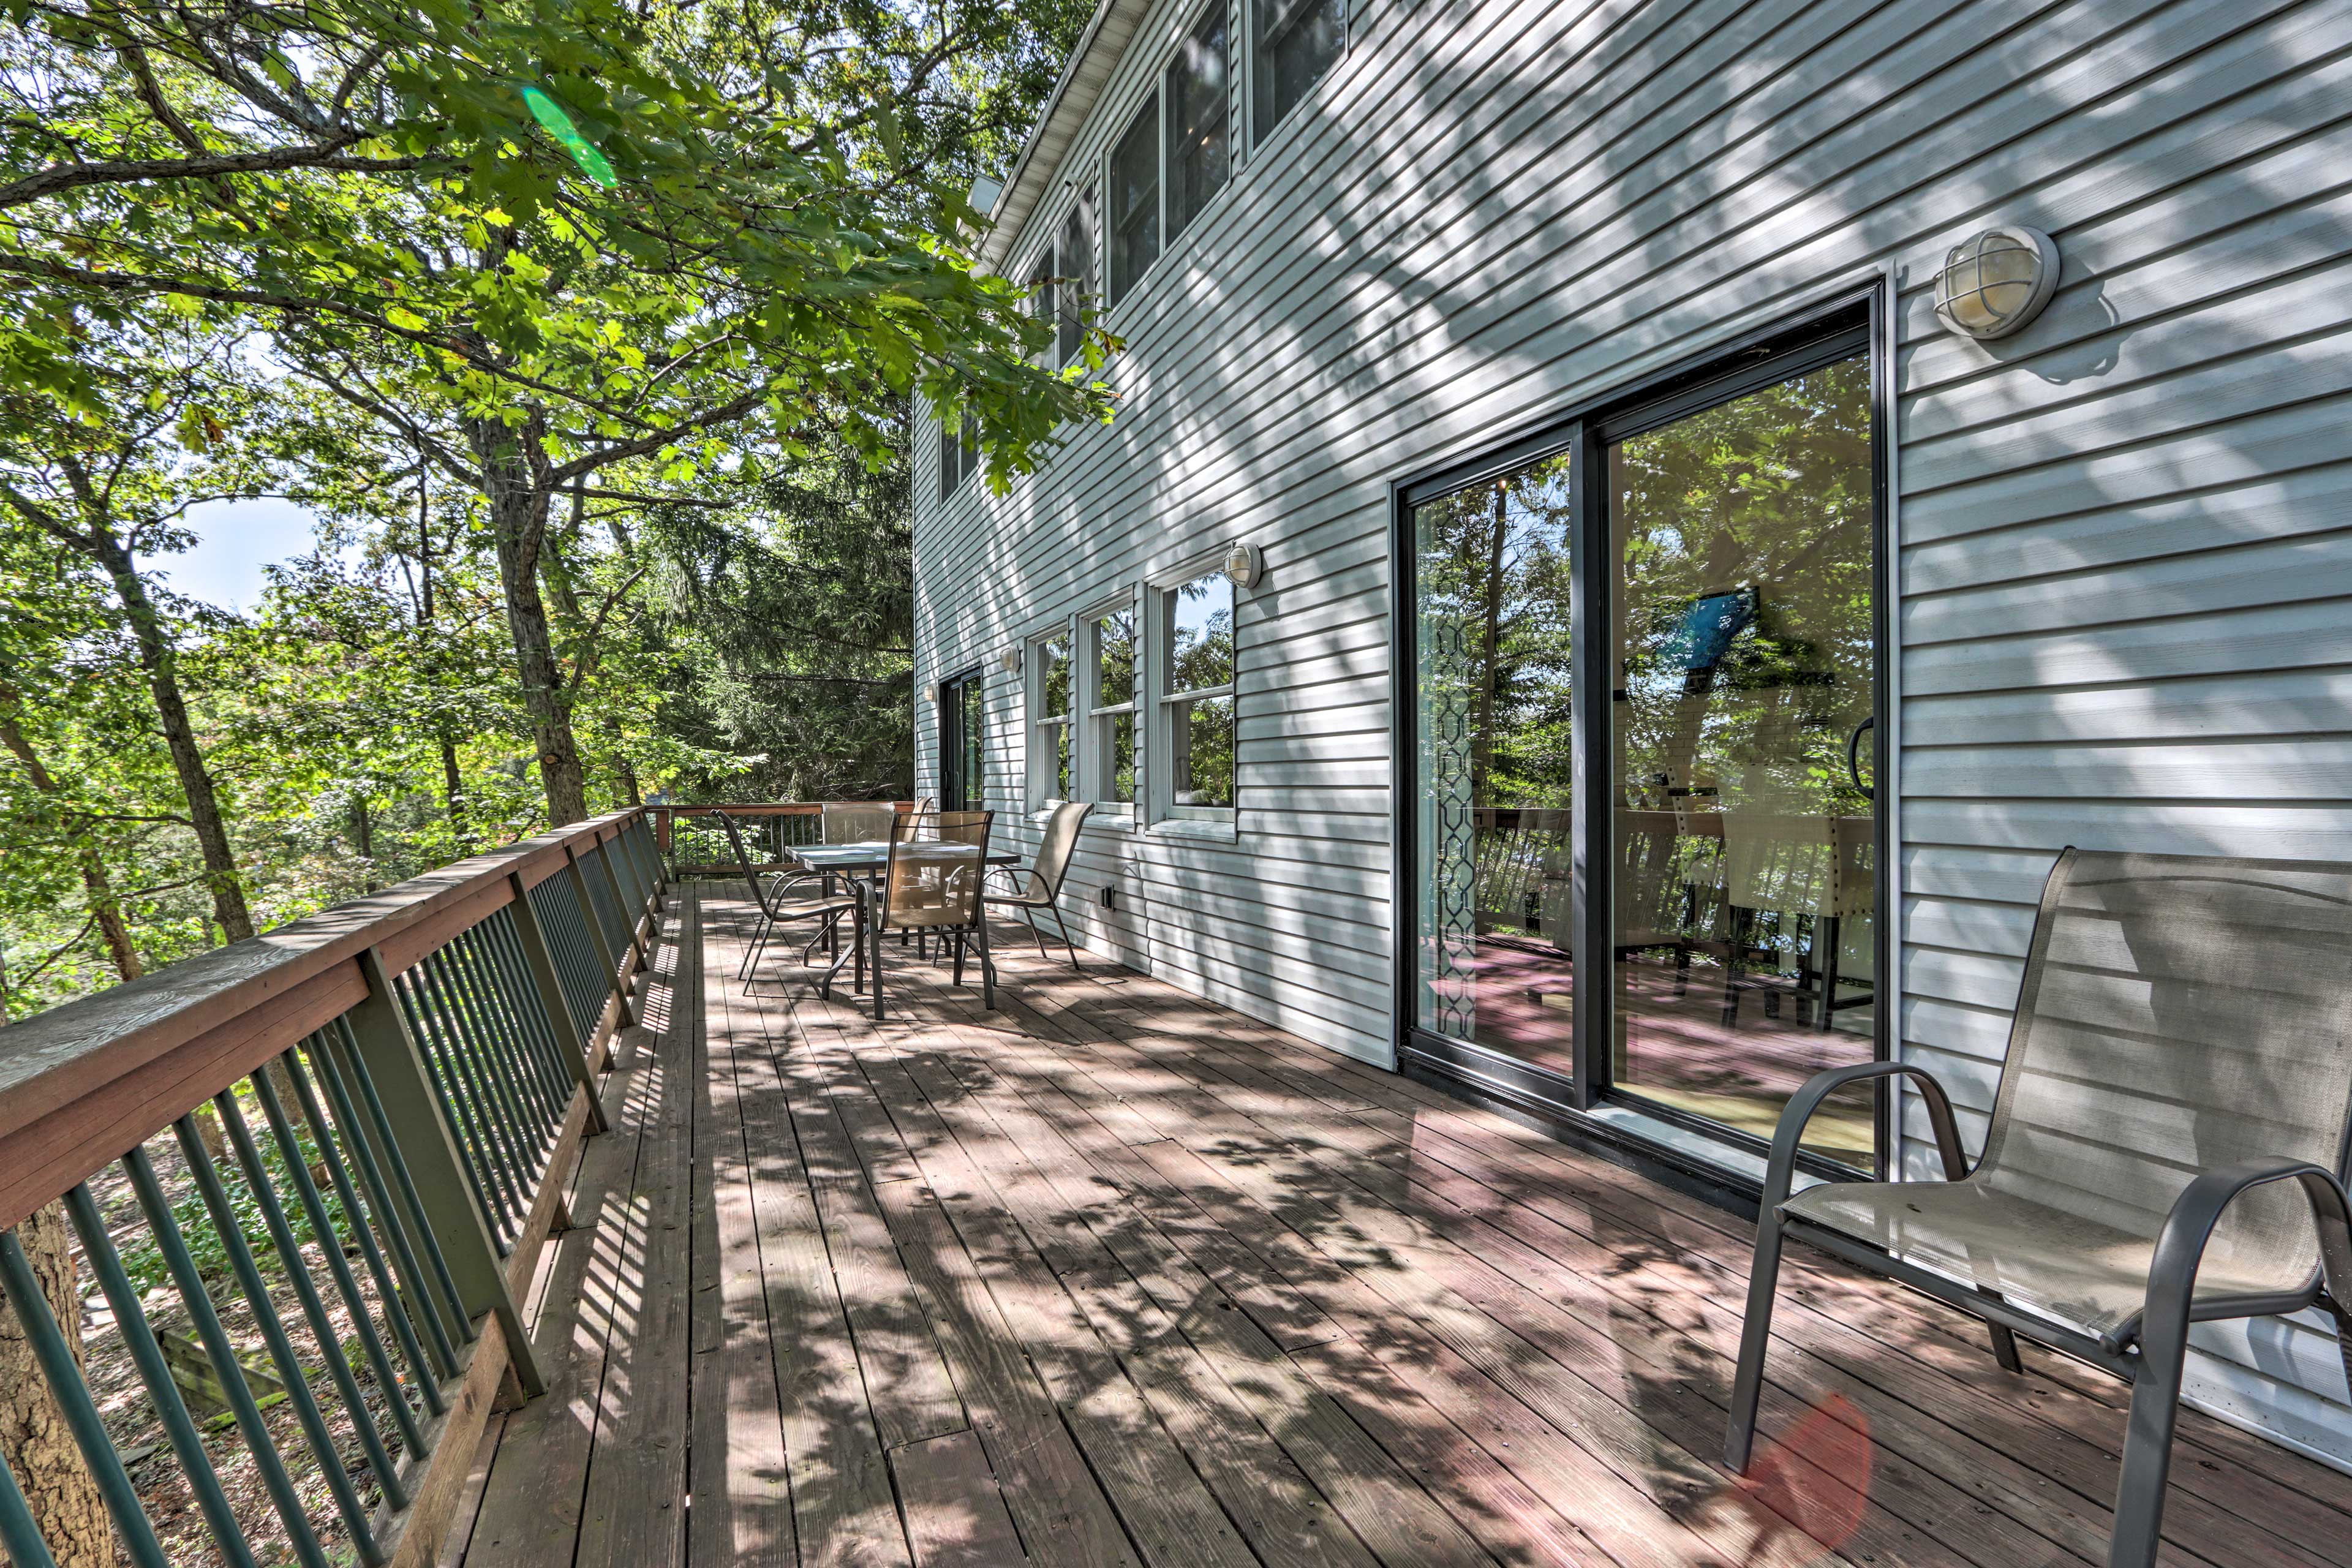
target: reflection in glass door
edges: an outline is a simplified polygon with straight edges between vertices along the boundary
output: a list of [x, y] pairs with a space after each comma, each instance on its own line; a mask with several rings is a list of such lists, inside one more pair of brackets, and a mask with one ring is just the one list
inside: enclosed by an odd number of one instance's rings
[[1415, 678], [1416, 1024], [1429, 1033], [1486, 1047], [1565, 1076], [1572, 1071], [1571, 756], [1570, 579], [1573, 517], [1569, 456], [1541, 458], [1411, 507]]
[[938, 705], [940, 725], [940, 808], [950, 811], [984, 809], [984, 718], [982, 672], [973, 670], [940, 682]]
[[[1768, 1139], [1786, 1101], [1811, 1073], [1875, 1055], [1877, 813], [1869, 776], [1877, 685], [1874, 468], [1869, 363], [1856, 354], [1606, 445], [1606, 485], [1614, 581], [1609, 772], [1614, 984], [1610, 1072], [1618, 1091]], [[1874, 1105], [1866, 1089], [1824, 1108], [1808, 1139], [1812, 1152], [1866, 1169], [1876, 1155]]]

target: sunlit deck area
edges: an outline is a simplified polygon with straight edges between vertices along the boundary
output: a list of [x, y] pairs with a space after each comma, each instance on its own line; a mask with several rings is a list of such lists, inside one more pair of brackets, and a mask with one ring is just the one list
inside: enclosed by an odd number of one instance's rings
[[[890, 1021], [816, 998], [788, 962], [738, 984], [751, 908], [732, 888], [674, 889], [637, 1029], [625, 1030], [604, 1093], [614, 1130], [589, 1141], [570, 1181], [571, 1227], [545, 1251], [527, 1309], [549, 1394], [492, 1420], [443, 1562], [471, 1564], [855, 1563], [1276, 1564], [1966, 1564], [1993, 1568], [2104, 1562], [2126, 1389], [2032, 1346], [2021, 1378], [1997, 1371], [1976, 1325], [1895, 1288], [1800, 1253], [1788, 1268], [1763, 1429], [1779, 1446], [1740, 1485], [1717, 1464], [1750, 1237], [1739, 1218], [1407, 1079], [1361, 1067], [1097, 958], [1076, 973], [1003, 929], [997, 1010], [913, 958], [892, 968]], [[2352, 1532], [2352, 1479], [2186, 1412], [2168, 1523], [2171, 1563], [2304, 1568], [2344, 1562]]]

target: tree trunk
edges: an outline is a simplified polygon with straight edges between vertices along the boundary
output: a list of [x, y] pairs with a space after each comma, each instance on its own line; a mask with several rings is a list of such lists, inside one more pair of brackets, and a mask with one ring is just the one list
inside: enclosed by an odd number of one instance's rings
[[1500, 686], [1498, 667], [1506, 539], [1507, 525], [1507, 493], [1500, 485], [1496, 486], [1483, 595], [1484, 601], [1480, 647], [1480, 670], [1472, 737], [1472, 800], [1474, 806], [1493, 804], [1489, 797], [1494, 746], [1494, 719]]
[[[113, 1540], [100, 1494], [37, 1365], [13, 1302], [0, 1311], [0, 1457], [10, 1468], [60, 1568], [110, 1568], [114, 1561]], [[62, 1203], [55, 1201], [19, 1224], [16, 1234], [79, 1365], [83, 1358], [77, 1273]]]
[[559, 826], [586, 818], [584, 770], [570, 718], [570, 706], [552, 647], [545, 605], [540, 590], [539, 569], [551, 494], [543, 445], [543, 416], [535, 411], [520, 428], [492, 420], [473, 422], [468, 431], [483, 468], [486, 496], [498, 552], [504, 598], [527, 710], [530, 713], [551, 824]]
[[202, 855], [217, 921], [228, 942], [248, 939], [255, 933], [215, 785], [202, 756], [177, 679], [176, 652], [130, 554], [109, 524], [92, 520], [83, 542], [86, 552], [108, 573], [130, 622]]
[[[86, 841], [78, 843], [76, 852], [89, 903], [111, 962], [123, 981], [138, 978], [143, 969], [131, 939], [104, 863], [94, 846]], [[0, 742], [17, 757], [37, 791], [57, 798], [64, 795], [12, 715], [0, 715]], [[16, 706], [16, 693], [0, 686], [0, 701]]]

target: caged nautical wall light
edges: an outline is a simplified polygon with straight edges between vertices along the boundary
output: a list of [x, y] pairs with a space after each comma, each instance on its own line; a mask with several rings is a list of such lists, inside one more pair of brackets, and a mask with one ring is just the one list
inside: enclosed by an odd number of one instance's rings
[[1262, 554], [1256, 546], [1245, 542], [1236, 542], [1228, 546], [1223, 563], [1223, 570], [1238, 590], [1247, 591], [1255, 584], [1262, 572]]
[[2056, 288], [2061, 261], [2055, 243], [2042, 231], [2022, 225], [2000, 224], [1979, 232], [1948, 251], [1935, 281], [1935, 310], [1951, 330], [1980, 341], [2003, 338], [2021, 331], [2041, 312]]

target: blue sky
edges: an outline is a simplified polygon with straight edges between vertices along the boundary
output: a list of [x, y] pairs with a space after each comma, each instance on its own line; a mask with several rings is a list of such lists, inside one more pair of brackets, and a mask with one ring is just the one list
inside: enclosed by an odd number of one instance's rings
[[251, 611], [258, 603], [264, 584], [263, 566], [309, 552], [313, 547], [313, 518], [307, 510], [280, 500], [216, 501], [194, 508], [184, 522], [201, 539], [195, 549], [184, 552], [141, 559], [141, 565], [162, 577], [175, 592], [223, 607]]

